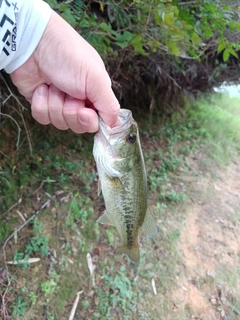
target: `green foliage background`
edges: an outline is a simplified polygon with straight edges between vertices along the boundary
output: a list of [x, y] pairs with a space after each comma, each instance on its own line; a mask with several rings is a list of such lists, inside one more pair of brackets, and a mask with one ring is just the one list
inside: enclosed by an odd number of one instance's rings
[[160, 0], [144, 1], [140, 0], [130, 1], [123, 0], [85, 1], [76, 0], [70, 1], [47, 0], [51, 7], [55, 10], [77, 30], [85, 39], [95, 47], [102, 57], [112, 80], [113, 88], [122, 106], [131, 109], [135, 108], [147, 111], [155, 109], [166, 110], [169, 114], [179, 106], [183, 105], [182, 93], [198, 94], [200, 92], [210, 91], [224, 83], [239, 83], [239, 75], [240, 27], [238, 7], [235, 1], [227, 0], [202, 0], [198, 1]]
[[225, 63], [231, 55], [238, 57], [239, 43], [235, 41], [225, 33], [229, 30], [233, 32], [240, 32], [240, 27], [237, 3], [221, 0], [188, 1], [168, 0], [161, 0], [143, 1], [139, 0], [131, 1], [116, 1], [112, 0], [108, 1], [83, 1], [77, 0], [60, 2], [55, 0], [47, 0], [51, 7], [56, 10], [94, 46], [101, 54], [106, 55], [111, 54], [115, 56], [119, 56], [119, 50], [129, 48], [131, 51], [132, 55], [149, 55], [152, 53], [161, 52], [167, 54], [180, 55], [184, 53], [191, 57], [198, 59], [202, 56], [208, 47], [207, 41], [212, 40], [211, 46], [216, 46], [217, 52], [223, 52], [223, 59]]

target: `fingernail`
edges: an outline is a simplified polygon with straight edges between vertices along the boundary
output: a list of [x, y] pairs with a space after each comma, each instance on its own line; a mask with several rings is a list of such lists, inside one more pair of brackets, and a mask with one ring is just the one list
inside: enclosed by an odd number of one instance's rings
[[87, 125], [89, 125], [89, 116], [84, 114], [82, 114], [80, 118], [79, 116], [79, 119], [80, 123], [86, 126]]
[[47, 86], [45, 85], [39, 85], [37, 88], [38, 95], [41, 96], [47, 96], [48, 90]]

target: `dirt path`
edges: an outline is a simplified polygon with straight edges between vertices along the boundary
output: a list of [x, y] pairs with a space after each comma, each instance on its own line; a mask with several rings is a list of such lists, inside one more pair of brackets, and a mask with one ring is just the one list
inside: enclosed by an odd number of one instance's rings
[[191, 185], [190, 194], [191, 203], [186, 209], [186, 218], [183, 229], [181, 230], [180, 249], [180, 254], [183, 260], [183, 264], [180, 269], [177, 278], [178, 289], [174, 293], [173, 300], [176, 311], [188, 316], [187, 319], [200, 319], [205, 320], [222, 319], [226, 320], [235, 319], [240, 319], [240, 263], [239, 265], [240, 232], [240, 162], [231, 164], [226, 169], [216, 170], [214, 179], [210, 174], [201, 174], [198, 165], [198, 158], [188, 159], [188, 166], [192, 168], [193, 176], [185, 182]]

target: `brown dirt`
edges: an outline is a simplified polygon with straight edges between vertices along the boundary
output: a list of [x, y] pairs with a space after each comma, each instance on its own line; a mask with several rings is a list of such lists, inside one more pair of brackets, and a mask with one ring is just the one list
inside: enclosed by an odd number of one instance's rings
[[203, 175], [199, 169], [199, 158], [195, 158], [187, 159], [188, 166], [192, 168], [193, 173], [191, 177], [186, 178], [186, 183], [191, 187], [190, 196], [191, 202], [186, 209], [186, 215], [184, 226], [181, 231], [180, 246], [180, 254], [182, 259], [182, 263], [177, 280], [177, 288], [174, 293], [172, 299], [174, 303], [176, 312], [188, 315], [187, 319], [198, 319], [207, 320], [222, 319], [226, 320], [235, 319], [240, 319], [239, 304], [240, 275], [239, 266], [240, 224], [239, 218], [240, 214], [240, 161], [231, 164], [224, 169], [214, 170], [215, 178], [212, 174]]

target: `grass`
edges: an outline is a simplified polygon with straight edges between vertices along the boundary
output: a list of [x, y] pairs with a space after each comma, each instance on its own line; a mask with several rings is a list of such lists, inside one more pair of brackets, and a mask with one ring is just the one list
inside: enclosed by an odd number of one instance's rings
[[193, 148], [195, 145], [204, 144], [207, 158], [211, 159], [218, 164], [222, 165], [226, 164], [229, 160], [239, 155], [239, 145], [240, 133], [239, 129], [240, 123], [240, 116], [239, 98], [230, 98], [224, 95], [214, 95], [204, 99], [200, 99], [192, 109], [188, 105], [185, 110], [185, 115], [187, 118], [187, 130], [182, 122], [182, 118], [178, 113], [175, 117], [174, 122], [178, 123], [182, 123], [182, 125], [178, 126], [180, 135], [188, 140], [194, 139], [196, 141], [192, 145]]
[[[34, 255], [35, 254], [39, 255], [43, 257], [48, 255], [48, 247], [49, 237], [47, 236], [42, 236], [43, 227], [42, 223], [38, 221], [37, 217], [34, 217], [36, 218], [32, 220], [33, 230], [33, 235], [25, 246], [22, 252], [19, 252], [17, 248], [14, 251], [13, 259], [11, 263], [17, 266], [22, 266], [25, 271], [29, 267], [30, 260], [29, 259], [30, 255]], [[17, 238], [18, 234], [16, 231], [14, 235], [15, 239], [15, 242], [17, 242]]]
[[[9, 266], [11, 281], [7, 294], [7, 307], [13, 318], [32, 319], [37, 315], [43, 314], [44, 319], [68, 319], [77, 291], [83, 290], [75, 318], [102, 319], [157, 319], [183, 320], [172, 312], [171, 291], [175, 289], [176, 276], [181, 259], [178, 247], [185, 214], [180, 208], [188, 201], [188, 186], [182, 185], [181, 178], [192, 169], [185, 165], [187, 157], [200, 151], [204, 153], [202, 160], [202, 166], [213, 164], [224, 165], [239, 154], [240, 126], [240, 113], [239, 100], [227, 98], [222, 94], [195, 102], [193, 106], [187, 105], [181, 113], [173, 114], [170, 119], [158, 123], [140, 120], [140, 127], [144, 127], [142, 139], [149, 184], [149, 203], [159, 225], [159, 232], [156, 238], [147, 239], [141, 234], [141, 260], [139, 264], [133, 264], [124, 256], [114, 256], [114, 249], [118, 240], [115, 228], [109, 226], [99, 227], [96, 221], [104, 208], [102, 199], [97, 196], [97, 177], [92, 155], [92, 135], [82, 136], [36, 125], [32, 135], [34, 151], [32, 155], [28, 155], [28, 145], [23, 143], [19, 151], [2, 159], [0, 171], [0, 206], [4, 214], [0, 224], [0, 241], [6, 239], [22, 221], [16, 209], [29, 218], [50, 196], [50, 207], [42, 211], [35, 220], [18, 234], [12, 249], [6, 246], [7, 260], [27, 260], [14, 266]], [[89, 270], [86, 257], [87, 253], [91, 254], [94, 271], [95, 287]], [[27, 258], [37, 256], [41, 257], [40, 263], [28, 264]], [[158, 295], [153, 296], [152, 278], [156, 284]], [[235, 269], [234, 280], [238, 275], [239, 270]], [[187, 312], [182, 316], [189, 319]], [[106, 228], [106, 232], [101, 232], [102, 228]]]

